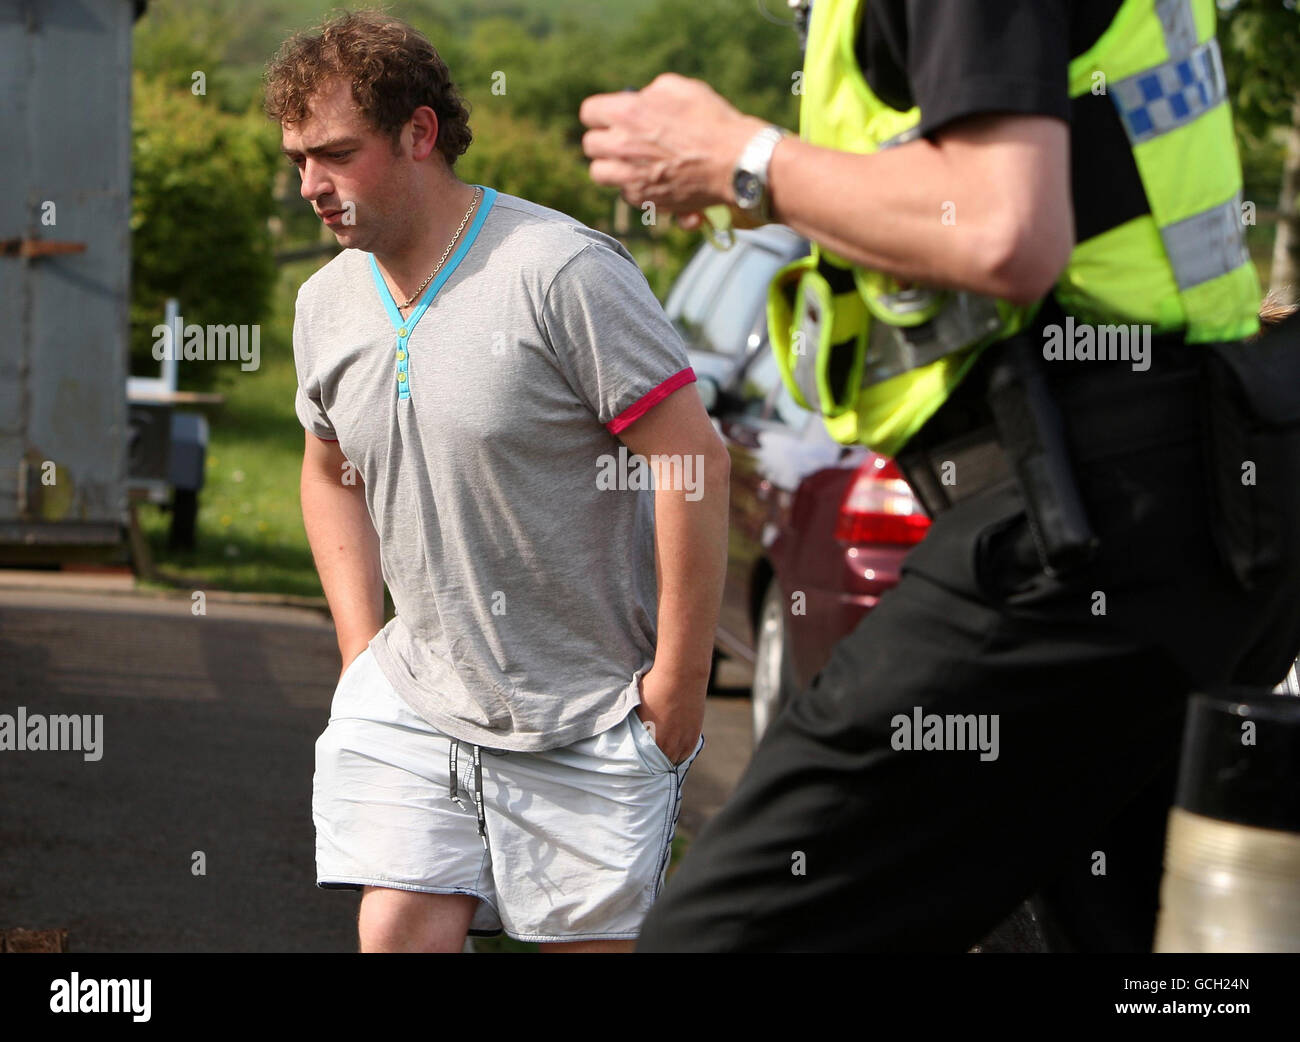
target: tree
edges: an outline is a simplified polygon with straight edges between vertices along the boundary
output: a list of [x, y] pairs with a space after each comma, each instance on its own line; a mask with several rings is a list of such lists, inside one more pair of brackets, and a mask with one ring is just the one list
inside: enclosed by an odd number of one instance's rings
[[797, 37], [791, 25], [775, 24], [771, 15], [761, 14], [760, 5], [737, 4], [732, 0], [661, 0], [641, 15], [631, 30], [620, 39], [617, 50], [620, 69], [630, 86], [642, 86], [660, 73], [670, 71], [706, 81], [719, 93], [748, 113], [791, 128], [797, 126], [798, 97], [793, 91], [803, 64]]
[[[234, 115], [223, 112], [186, 90], [176, 90], [136, 73], [133, 82], [132, 297], [131, 304], [133, 357], [149, 358], [153, 326], [162, 323], [165, 298], [178, 297], [186, 324], [254, 325], [265, 318], [276, 274], [268, 222], [274, 208], [272, 181], [278, 158], [278, 138], [260, 114]], [[211, 382], [212, 367], [184, 369], [203, 386]]]
[[608, 223], [612, 193], [597, 186], [590, 180], [582, 153], [566, 141], [559, 128], [541, 126], [526, 117], [517, 115], [498, 98], [477, 101], [470, 117], [474, 139], [468, 151], [458, 160], [455, 168], [457, 175], [468, 183], [482, 183], [505, 193], [519, 196], [562, 211], [589, 225], [598, 226]]
[[1297, 206], [1297, 195], [1300, 191], [1300, 14], [1295, 0], [1238, 0], [1221, 6], [1220, 37], [1235, 117], [1247, 147], [1243, 151], [1249, 156], [1251, 144], [1268, 141], [1284, 127], [1285, 149], [1282, 165], [1270, 290], [1293, 301], [1300, 272], [1300, 210]]

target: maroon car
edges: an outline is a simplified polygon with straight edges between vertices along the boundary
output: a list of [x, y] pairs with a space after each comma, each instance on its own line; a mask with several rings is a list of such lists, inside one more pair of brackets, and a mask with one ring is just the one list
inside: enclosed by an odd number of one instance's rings
[[796, 404], [782, 382], [766, 336], [765, 302], [768, 283], [780, 267], [808, 251], [807, 242], [786, 228], [771, 226], [737, 234], [735, 246], [725, 251], [704, 244], [675, 283], [665, 309], [684, 336], [703, 397], [731, 455], [731, 513], [727, 576], [716, 643], [725, 652], [754, 665], [752, 700], [755, 741], [784, 702], [806, 686], [829, 658], [832, 649], [898, 580], [900, 561], [925, 534], [930, 521], [891, 461], [859, 446], [843, 446], [831, 439], [820, 419]]

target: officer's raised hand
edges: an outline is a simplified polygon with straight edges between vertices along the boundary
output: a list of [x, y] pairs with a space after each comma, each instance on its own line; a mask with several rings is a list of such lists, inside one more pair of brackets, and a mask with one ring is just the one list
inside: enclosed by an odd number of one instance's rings
[[734, 162], [752, 136], [766, 125], [762, 120], [742, 114], [704, 82], [669, 73], [660, 75], [642, 90], [590, 96], [580, 106], [579, 117], [589, 129], [582, 140], [585, 153], [591, 160], [590, 173], [595, 183], [618, 187], [626, 201], [637, 207], [648, 201], [671, 213], [691, 215], [681, 222], [688, 227], [698, 223], [698, 212], [707, 206], [736, 203], [732, 182]]

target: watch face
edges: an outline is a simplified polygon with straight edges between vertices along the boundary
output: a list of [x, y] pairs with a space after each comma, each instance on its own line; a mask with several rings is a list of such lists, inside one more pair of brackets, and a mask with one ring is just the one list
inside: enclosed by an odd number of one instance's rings
[[746, 171], [737, 171], [734, 177], [733, 186], [740, 208], [752, 208], [758, 204], [762, 196], [763, 185], [760, 179], [754, 173]]

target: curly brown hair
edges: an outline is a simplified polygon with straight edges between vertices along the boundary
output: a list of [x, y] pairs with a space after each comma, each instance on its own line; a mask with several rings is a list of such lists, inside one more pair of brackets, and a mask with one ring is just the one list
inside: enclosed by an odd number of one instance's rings
[[328, 82], [339, 77], [350, 83], [353, 99], [374, 130], [390, 135], [396, 152], [401, 130], [417, 107], [428, 105], [438, 116], [437, 148], [451, 167], [473, 140], [468, 124], [468, 108], [451, 79], [446, 65], [428, 39], [412, 26], [379, 10], [340, 13], [314, 29], [296, 34], [285, 41], [266, 69], [265, 111], [270, 118], [285, 125], [310, 117], [310, 99]]

